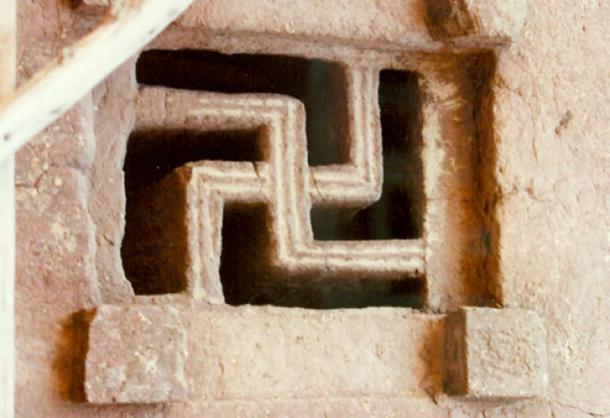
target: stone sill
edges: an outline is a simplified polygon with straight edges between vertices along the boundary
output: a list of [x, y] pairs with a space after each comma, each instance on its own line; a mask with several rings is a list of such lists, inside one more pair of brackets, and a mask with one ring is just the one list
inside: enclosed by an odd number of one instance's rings
[[[271, 397], [282, 399], [324, 396], [350, 397], [365, 396], [398, 396], [421, 397], [444, 392], [469, 399], [507, 399], [543, 396], [546, 389], [546, 353], [544, 328], [537, 314], [529, 311], [467, 308], [450, 315], [418, 313], [410, 308], [381, 308], [318, 310], [272, 307], [168, 304], [159, 305], [100, 306], [91, 325], [85, 387], [89, 401], [96, 403], [146, 403], [214, 399], [228, 400]], [[185, 335], [184, 341], [169, 349], [162, 333]], [[169, 379], [158, 371], [175, 376], [184, 376], [168, 388]], [[123, 372], [121, 385], [116, 385], [117, 369]]]

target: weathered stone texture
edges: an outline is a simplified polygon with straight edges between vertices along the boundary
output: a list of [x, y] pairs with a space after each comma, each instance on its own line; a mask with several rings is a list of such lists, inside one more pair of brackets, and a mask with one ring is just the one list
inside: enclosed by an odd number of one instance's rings
[[[329, 397], [313, 399], [287, 399], [271, 401], [267, 400], [248, 400], [220, 402], [203, 402], [203, 407], [209, 416], [239, 418], [264, 417], [287, 417], [320, 418], [327, 417], [348, 418], [389, 417], [404, 418], [415, 417], [438, 418], [449, 418], [448, 409], [437, 406], [431, 400], [423, 398], [381, 397], [368, 396], [355, 398]], [[198, 416], [198, 409], [184, 405], [172, 405], [169, 411], [176, 416]]]
[[111, 0], [81, 0], [82, 4], [88, 6], [110, 6], [111, 4]]
[[512, 38], [518, 35], [525, 21], [527, 13], [527, 0], [435, 0], [428, 2], [428, 13], [431, 25], [431, 31], [439, 35], [455, 38], [470, 37], [474, 40], [486, 37], [505, 38]]
[[[476, 93], [472, 87], [473, 80], [467, 69], [474, 64], [471, 59], [458, 58], [444, 60], [442, 64], [435, 62], [424, 65], [421, 69], [425, 100], [423, 102], [423, 143], [422, 158], [424, 162], [424, 184], [426, 200], [424, 221], [425, 225], [427, 305], [431, 310], [446, 312], [463, 305], [480, 305], [487, 299], [484, 287], [490, 279], [486, 277], [482, 279], [477, 274], [476, 269], [485, 253], [480, 250], [482, 221], [477, 211], [476, 190], [475, 150], [478, 145], [476, 127], [472, 117], [476, 107]], [[486, 75], [481, 73], [481, 78], [485, 83]]]
[[[469, 155], [464, 152], [481, 144], [452, 142], [454, 133], [469, 129], [460, 110], [436, 121], [428, 117], [431, 113], [463, 108], [445, 71], [434, 82], [444, 92], [440, 98], [424, 88], [425, 127], [432, 170], [426, 174], [431, 197], [427, 222], [444, 219], [428, 244], [427, 263], [431, 307], [439, 311], [468, 302], [473, 293], [467, 287], [473, 258], [486, 255], [476, 243], [486, 236], [498, 255], [497, 299], [503, 307], [533, 309], [543, 318], [547, 333], [549, 379], [546, 399], [510, 403], [466, 402], [438, 394], [441, 387], [442, 330], [437, 320], [415, 318], [390, 309], [384, 313], [332, 311], [307, 312], [270, 309], [187, 306], [199, 313], [183, 322], [189, 335], [186, 380], [196, 393], [188, 401], [162, 405], [91, 406], [82, 402], [82, 323], [73, 319], [74, 312], [102, 303], [131, 302], [133, 296], [119, 264], [125, 198], [115, 191], [121, 188], [124, 141], [134, 125], [131, 105], [136, 89], [130, 64], [96, 89], [92, 100], [86, 99], [17, 155], [17, 397], [17, 417], [152, 417], [229, 416], [364, 416], [541, 417], [604, 416], [610, 414], [610, 299], [610, 241], [610, 167], [607, 122], [610, 118], [607, 40], [610, 4], [602, 1], [529, 1], [527, 21], [517, 42], [497, 53], [496, 73], [490, 81], [494, 99], [489, 146], [483, 156], [490, 173], [485, 217], [498, 226], [499, 235], [478, 229], [473, 213]], [[383, 67], [408, 65], [425, 76], [439, 64], [424, 66], [420, 54], [396, 52], [401, 48], [440, 48], [428, 33], [426, 2], [417, 0], [384, 1], [322, 2], [261, 1], [200, 1], [154, 44], [159, 46], [204, 47], [226, 51], [280, 52], [333, 59], [342, 54], [352, 65], [374, 62]], [[68, 1], [19, 1], [19, 77], [23, 81], [72, 40], [71, 26], [80, 24]], [[247, 36], [233, 39], [226, 35], [233, 30]], [[209, 26], [216, 34], [197, 29], [197, 25]], [[450, 61], [448, 48], [439, 60]], [[90, 133], [95, 115], [95, 142]], [[167, 298], [145, 303], [168, 303]]]
[[497, 220], [502, 229], [499, 239], [501, 280], [504, 305], [536, 310], [544, 317], [548, 336], [550, 399], [593, 414], [610, 414], [610, 329], [605, 324], [610, 323], [610, 256], [610, 198], [610, 142], [608, 136], [610, 78], [605, 68], [610, 68], [610, 56], [607, 52], [610, 3], [593, 1], [572, 2], [566, 1], [547, 2], [530, 1], [527, 20], [519, 42], [499, 56], [496, 75], [495, 133], [498, 160], [495, 172], [498, 182]]
[[446, 386], [450, 394], [476, 399], [541, 397], [545, 395], [548, 381], [545, 327], [541, 319], [535, 312], [512, 309], [464, 308], [448, 315], [445, 346], [446, 356]]
[[90, 187], [89, 210], [95, 226], [95, 240], [96, 244], [95, 261], [100, 291], [106, 303], [124, 303], [132, 297], [133, 293], [122, 267], [120, 251], [125, 225], [125, 195], [122, 191], [124, 187], [124, 174], [122, 166], [126, 148], [126, 139], [133, 126], [135, 113], [131, 104], [135, 96], [137, 88], [133, 75], [133, 61], [130, 61], [112, 74], [92, 92], [95, 119], [94, 130], [97, 145], [95, 149], [94, 159], [89, 177]]
[[287, 399], [314, 398], [324, 394], [331, 397], [402, 396], [419, 398], [442, 391], [442, 356], [443, 322], [441, 316], [418, 314], [409, 309], [383, 308], [370, 308], [358, 310], [311, 310], [294, 308], [260, 307], [245, 306], [241, 307], [219, 307], [209, 311], [191, 310], [184, 320], [189, 332], [189, 353], [197, 352], [199, 357], [189, 354], [188, 364], [189, 386], [198, 388], [199, 399], [247, 399], [254, 400], [275, 397]]
[[88, 402], [96, 403], [153, 403], [185, 400], [188, 392], [184, 367], [187, 357], [187, 339], [185, 331], [176, 310], [170, 307], [140, 306], [115, 306], [103, 305], [97, 308], [89, 329], [88, 346], [85, 374], [85, 389]]

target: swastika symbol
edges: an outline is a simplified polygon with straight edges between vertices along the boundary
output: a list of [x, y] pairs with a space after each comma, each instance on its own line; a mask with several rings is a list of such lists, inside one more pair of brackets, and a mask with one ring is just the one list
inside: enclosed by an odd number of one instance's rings
[[251, 204], [266, 205], [269, 215], [270, 267], [287, 276], [339, 277], [343, 280], [384, 278], [389, 279], [416, 275], [423, 272], [424, 254], [422, 240], [406, 239], [363, 241], [319, 241], [314, 239], [310, 219], [311, 206], [328, 206], [363, 208], [380, 198], [382, 183], [381, 135], [377, 97], [378, 72], [370, 69], [351, 68], [347, 70], [349, 135], [349, 162], [342, 164], [308, 167], [304, 107], [298, 100], [286, 96], [269, 94], [222, 94], [144, 86], [139, 92], [135, 130], [180, 130], [213, 131], [256, 130], [260, 132], [263, 161], [200, 161], [187, 164], [177, 169], [163, 181], [166, 192], [180, 193], [184, 200], [184, 220], [187, 232], [185, 271], [187, 292], [194, 298], [220, 303], [224, 301], [219, 272], [222, 236], [223, 208], [229, 204], [247, 205]]

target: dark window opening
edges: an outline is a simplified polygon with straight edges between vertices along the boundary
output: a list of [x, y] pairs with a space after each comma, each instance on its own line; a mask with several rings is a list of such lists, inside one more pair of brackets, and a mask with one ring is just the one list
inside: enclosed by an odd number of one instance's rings
[[344, 163], [349, 159], [345, 145], [347, 137], [347, 103], [344, 71], [341, 65], [325, 61], [278, 55], [256, 55], [242, 54], [228, 55], [210, 51], [198, 50], [179, 50], [175, 51], [151, 50], [141, 54], [136, 67], [136, 76], [138, 83], [146, 85], [158, 85], [173, 88], [224, 93], [266, 93], [287, 95], [298, 99], [304, 104], [306, 112], [306, 129], [308, 145], [308, 161], [311, 166]]
[[232, 305], [269, 305], [318, 309], [361, 308], [379, 306], [421, 308], [424, 303], [425, 290], [423, 281], [409, 277], [388, 279], [375, 277], [369, 278], [338, 278], [302, 276], [298, 277], [288, 277], [269, 270], [269, 247], [267, 227], [268, 212], [264, 206], [247, 208], [241, 207], [225, 209], [223, 227], [223, 240], [220, 275], [226, 303]]
[[263, 160], [257, 132], [241, 131], [212, 132], [168, 131], [140, 132], [132, 133], [129, 139], [124, 166], [126, 205], [126, 221], [121, 253], [125, 274], [130, 281], [136, 294], [154, 294], [177, 293], [185, 290], [186, 252], [186, 232], [187, 225], [183, 224], [186, 202], [179, 190], [167, 190], [170, 185], [162, 182], [171, 172], [189, 162], [204, 160], [255, 161]]
[[382, 134], [383, 173], [383, 186], [381, 199], [369, 207], [359, 211], [340, 208], [313, 208], [311, 212], [312, 226], [315, 238], [321, 240], [363, 240], [386, 239], [409, 239], [421, 237], [423, 220], [423, 169], [421, 160], [422, 136], [421, 98], [416, 74], [394, 70], [385, 70], [380, 73], [379, 91], [378, 95]]
[[190, 162], [205, 160], [228, 161], [260, 161], [264, 159], [257, 131], [219, 131], [205, 132], [170, 130], [157, 130], [155, 131], [135, 131], [129, 138], [124, 166], [125, 176], [125, 186], [128, 203], [131, 195], [143, 187], [158, 181], [180, 166]]

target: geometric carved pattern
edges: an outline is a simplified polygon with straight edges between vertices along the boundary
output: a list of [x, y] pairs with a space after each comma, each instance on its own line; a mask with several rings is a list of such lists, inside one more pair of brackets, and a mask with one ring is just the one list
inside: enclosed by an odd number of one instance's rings
[[314, 241], [309, 215], [312, 205], [360, 208], [375, 202], [381, 194], [382, 178], [381, 133], [377, 100], [378, 71], [363, 69], [347, 69], [349, 137], [349, 161], [345, 164], [309, 167], [307, 163], [307, 148], [304, 107], [300, 101], [282, 95], [260, 94], [232, 95], [148, 87], [141, 88], [137, 101], [136, 130], [186, 130], [207, 131], [256, 130], [260, 132], [264, 161], [253, 162], [200, 161], [187, 164], [177, 169], [161, 182], [169, 193], [182, 194], [185, 204], [186, 242], [186, 290], [192, 297], [218, 303], [224, 301], [219, 272], [223, 208], [225, 204], [265, 204], [269, 210], [270, 260], [273, 268], [291, 277], [332, 277], [347, 280], [403, 279], [423, 272], [424, 250], [420, 239], [361, 241]]

